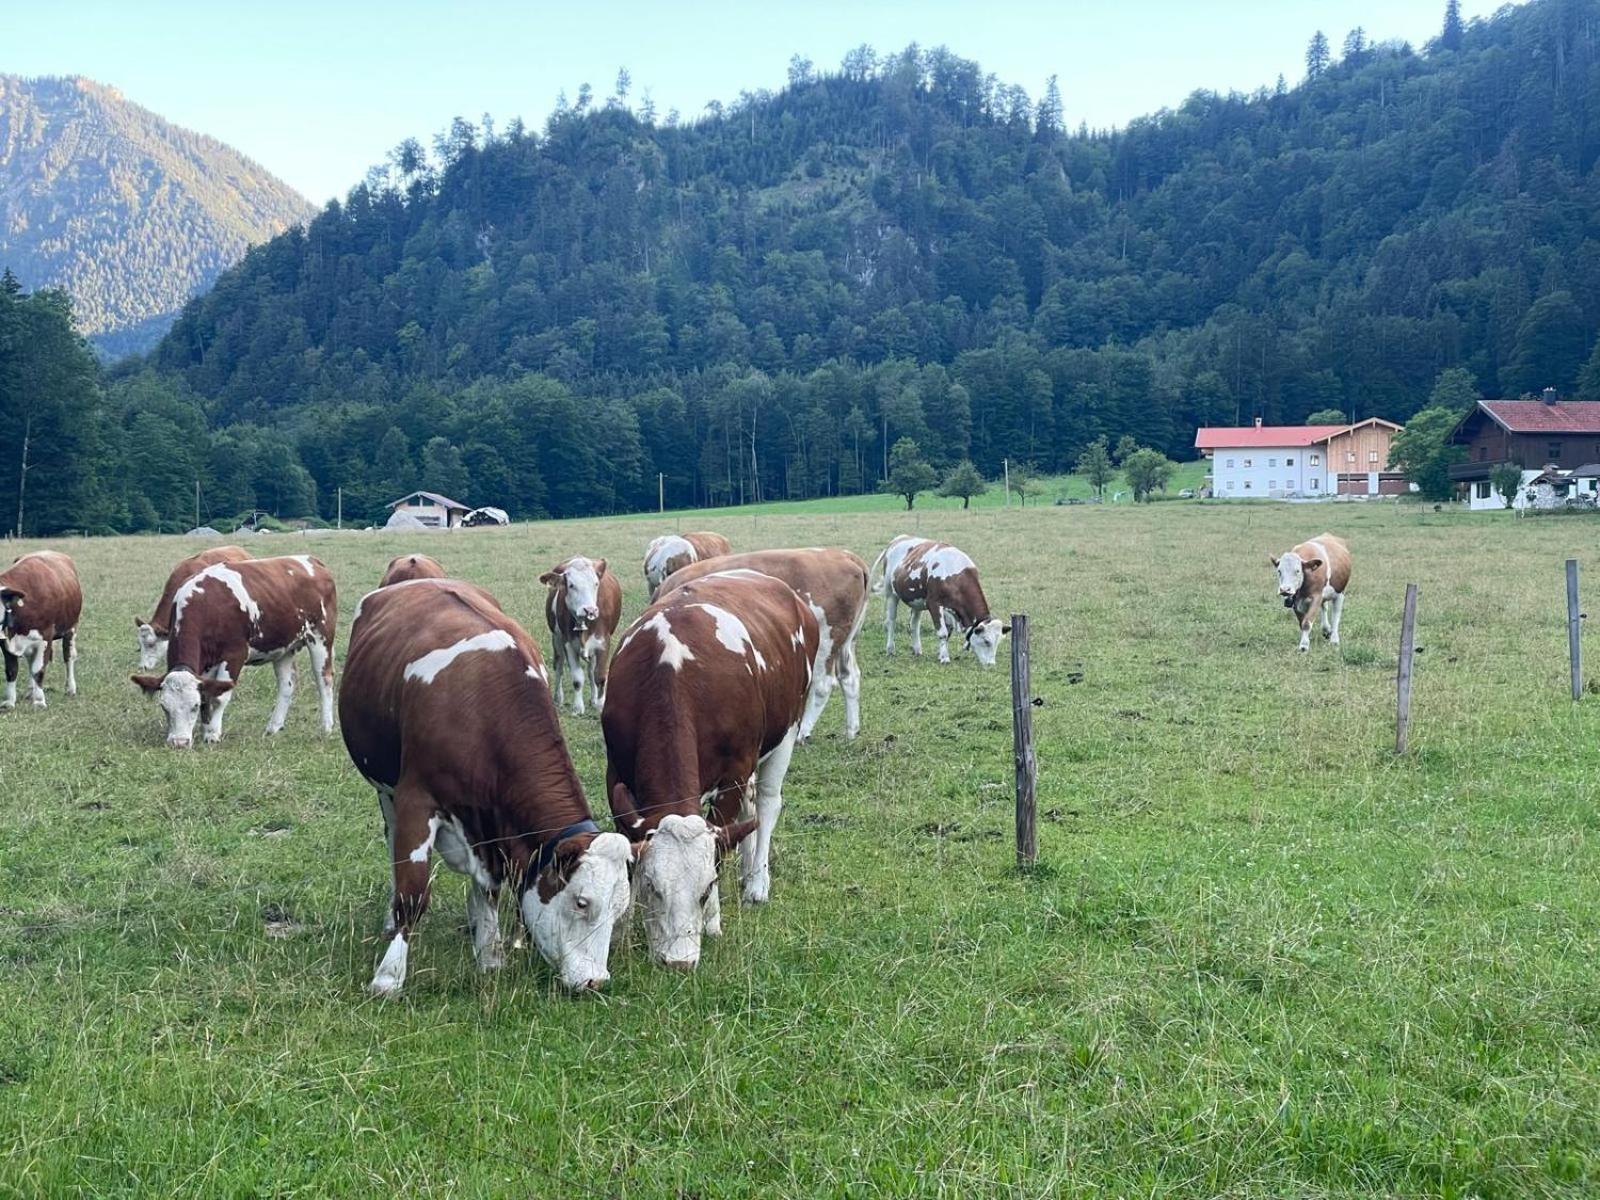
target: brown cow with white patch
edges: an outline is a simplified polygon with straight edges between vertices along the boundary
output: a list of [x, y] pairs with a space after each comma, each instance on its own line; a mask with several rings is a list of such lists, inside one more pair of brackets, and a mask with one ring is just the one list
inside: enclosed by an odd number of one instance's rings
[[388, 565], [380, 582], [380, 587], [410, 580], [445, 578], [447, 574], [441, 564], [428, 555], [416, 553], [394, 557]]
[[1323, 636], [1333, 645], [1338, 645], [1344, 595], [1350, 576], [1351, 563], [1349, 551], [1343, 540], [1327, 532], [1319, 537], [1299, 544], [1281, 556], [1268, 556], [1277, 574], [1279, 599], [1296, 617], [1301, 633], [1298, 650], [1309, 651], [1311, 627], [1320, 611]]
[[708, 532], [693, 532], [685, 534], [662, 535], [654, 539], [647, 549], [644, 562], [644, 573], [651, 602], [656, 599], [666, 578], [683, 567], [691, 563], [729, 554], [731, 549], [729, 541], [720, 534]]
[[77, 655], [76, 634], [82, 608], [82, 588], [72, 559], [56, 551], [38, 551], [18, 557], [0, 576], [0, 655], [4, 659], [5, 693], [0, 708], [13, 709], [16, 703], [16, 683], [20, 661], [27, 661], [31, 701], [35, 707], [47, 707], [43, 687], [44, 673], [52, 642], [60, 640], [65, 664], [67, 695], [76, 696], [75, 664]]
[[518, 911], [538, 948], [570, 990], [597, 988], [607, 979], [612, 930], [629, 905], [627, 838], [600, 831], [593, 820], [562, 736], [537, 647], [488, 593], [466, 582], [445, 579], [378, 589], [358, 604], [339, 693], [341, 728], [351, 760], [377, 792], [388, 839], [393, 884], [385, 931], [393, 935], [369, 987], [378, 996], [397, 994], [407, 976], [408, 940], [429, 903], [430, 852], [471, 880], [467, 911], [478, 966], [486, 971], [503, 965], [496, 897], [508, 879], [517, 887]]
[[294, 555], [211, 565], [184, 583], [174, 596], [172, 633], [167, 650], [167, 669], [165, 675], [135, 675], [132, 680], [147, 693], [158, 697], [167, 721], [167, 744], [175, 748], [191, 747], [196, 720], [204, 720], [203, 741], [216, 742], [221, 739], [223, 714], [245, 666], [271, 662], [277, 675], [278, 695], [266, 732], [276, 734], [284, 725], [295, 684], [294, 656], [302, 647], [308, 651], [320, 696], [323, 731], [332, 733], [334, 650], [337, 615], [335, 583], [325, 564], [312, 556]]
[[1011, 628], [992, 615], [972, 559], [953, 545], [909, 535], [898, 535], [874, 563], [873, 576], [886, 602], [886, 654], [893, 654], [897, 603], [906, 603], [912, 614], [912, 654], [921, 655], [920, 625], [924, 610], [932, 619], [939, 642], [939, 663], [950, 663], [949, 638], [954, 633], [962, 633], [966, 643], [983, 666], [994, 666], [1000, 640]]
[[552, 641], [552, 664], [558, 708], [564, 701], [564, 675], [570, 674], [573, 685], [573, 712], [579, 716], [585, 713], [584, 689], [586, 665], [596, 709], [603, 705], [612, 637], [620, 621], [622, 602], [622, 584], [607, 569], [607, 560], [574, 555], [539, 577], [548, 587], [545, 614]]
[[693, 563], [672, 574], [663, 585], [666, 590], [713, 572], [743, 568], [770, 575], [789, 585], [810, 608], [819, 626], [819, 646], [813, 674], [828, 681], [829, 687], [814, 689], [798, 733], [800, 742], [808, 740], [835, 686], [844, 691], [846, 738], [854, 738], [859, 731], [861, 673], [856, 654], [856, 638], [864, 622], [869, 596], [869, 572], [866, 564], [858, 555], [841, 548], [770, 549], [725, 556], [708, 562]]
[[740, 845], [744, 901], [759, 904], [770, 897], [770, 841], [782, 804], [781, 789], [810, 695], [817, 683], [812, 672], [818, 646], [817, 620], [792, 588], [773, 577], [746, 570], [710, 573], [667, 591], [626, 631], [612, 664], [610, 692], [602, 714], [609, 800], [619, 829], [635, 842], [644, 841], [635, 878], [651, 953], [662, 964], [689, 969], [698, 962], [702, 932], [715, 937], [721, 930], [716, 864], [723, 850]]
[[170, 573], [151, 617], [147, 620], [135, 617], [139, 654], [140, 671], [152, 671], [164, 657], [171, 632], [173, 599], [181, 585], [204, 568], [219, 563], [228, 563], [248, 560], [253, 556], [241, 547], [228, 545], [207, 549], [183, 559]]

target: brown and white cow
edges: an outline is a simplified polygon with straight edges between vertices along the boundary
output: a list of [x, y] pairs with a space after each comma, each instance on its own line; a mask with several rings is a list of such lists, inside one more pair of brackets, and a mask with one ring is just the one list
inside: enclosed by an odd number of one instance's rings
[[46, 708], [43, 680], [52, 642], [60, 641], [65, 666], [67, 695], [76, 696], [75, 664], [77, 655], [76, 634], [82, 608], [82, 589], [73, 561], [66, 555], [55, 551], [38, 551], [18, 557], [0, 576], [0, 655], [4, 659], [5, 691], [0, 709], [15, 708], [19, 663], [26, 660], [32, 704]]
[[584, 688], [586, 666], [596, 709], [603, 705], [612, 637], [621, 619], [622, 585], [608, 569], [606, 560], [574, 555], [539, 577], [548, 587], [545, 614], [552, 641], [552, 665], [558, 707], [565, 702], [564, 675], [570, 674], [573, 686], [573, 713], [585, 714]]
[[838, 548], [757, 550], [690, 564], [668, 577], [663, 586], [668, 589], [714, 572], [744, 568], [770, 575], [789, 585], [809, 607], [819, 626], [819, 645], [813, 675], [828, 682], [827, 688], [814, 688], [799, 730], [799, 741], [808, 740], [835, 686], [843, 689], [845, 708], [845, 736], [853, 739], [859, 731], [861, 673], [856, 654], [856, 638], [864, 622], [869, 596], [869, 571], [864, 561], [857, 554]]
[[597, 989], [606, 979], [613, 928], [629, 906], [630, 845], [620, 833], [602, 833], [593, 820], [562, 736], [539, 653], [529, 635], [481, 588], [448, 578], [382, 588], [363, 598], [354, 619], [339, 695], [340, 724], [350, 758], [377, 792], [388, 841], [393, 886], [385, 930], [393, 935], [370, 983], [374, 995], [397, 994], [406, 978], [409, 940], [429, 901], [430, 852], [471, 880], [467, 911], [478, 966], [485, 971], [502, 966], [497, 894], [509, 879], [516, 886], [518, 912], [540, 951], [569, 990]]
[[748, 569], [709, 573], [665, 592], [625, 633], [612, 664], [609, 694], [601, 718], [607, 757], [607, 792], [618, 829], [642, 846], [635, 878], [651, 955], [662, 964], [691, 969], [699, 960], [702, 932], [713, 937], [722, 932], [716, 870], [722, 851], [740, 845], [744, 902], [761, 903], [770, 897], [770, 843], [782, 804], [781, 790], [814, 681], [819, 629], [809, 609], [786, 583]]
[[676, 571], [690, 563], [729, 554], [731, 549], [729, 541], [720, 534], [708, 532], [661, 535], [650, 543], [645, 555], [644, 572], [650, 599], [655, 600], [665, 579]]
[[183, 559], [170, 573], [150, 619], [134, 618], [138, 641], [140, 671], [151, 671], [163, 660], [171, 631], [173, 599], [181, 585], [204, 568], [219, 563], [228, 563], [248, 560], [253, 556], [241, 547], [228, 545], [207, 549]]
[[897, 604], [904, 602], [912, 612], [912, 654], [921, 655], [920, 623], [924, 610], [931, 616], [939, 642], [939, 662], [950, 663], [949, 637], [959, 632], [983, 666], [994, 666], [1001, 637], [1010, 629], [991, 613], [972, 558], [951, 544], [899, 534], [873, 564], [873, 577], [886, 602], [886, 654], [893, 654]]
[[393, 558], [389, 563], [380, 582], [380, 587], [410, 580], [445, 578], [447, 574], [442, 565], [430, 556], [423, 554], [408, 554]]
[[312, 556], [296, 555], [214, 564], [189, 579], [175, 593], [165, 675], [135, 675], [132, 680], [148, 694], [158, 697], [167, 721], [167, 744], [177, 749], [192, 746], [196, 721], [203, 721], [202, 740], [215, 743], [221, 739], [223, 714], [245, 666], [271, 662], [277, 675], [278, 693], [266, 733], [276, 733], [283, 727], [295, 686], [294, 654], [306, 648], [320, 693], [323, 732], [332, 733], [334, 649], [337, 616], [335, 583], [325, 564]]
[[1351, 563], [1349, 551], [1343, 540], [1328, 533], [1302, 543], [1280, 556], [1269, 556], [1277, 576], [1279, 599], [1293, 613], [1300, 628], [1299, 651], [1309, 651], [1311, 627], [1320, 611], [1322, 635], [1333, 645], [1338, 645], [1344, 595], [1350, 576]]

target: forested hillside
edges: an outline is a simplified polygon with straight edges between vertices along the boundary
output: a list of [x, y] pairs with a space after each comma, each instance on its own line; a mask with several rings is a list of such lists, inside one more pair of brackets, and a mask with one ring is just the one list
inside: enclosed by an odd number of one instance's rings
[[9, 266], [26, 288], [61, 287], [72, 294], [78, 326], [110, 355], [150, 348], [165, 330], [182, 305], [255, 244], [312, 215], [311, 207], [292, 189], [224, 144], [175, 126], [129, 101], [114, 89], [80, 78], [27, 79], [0, 74], [0, 266]]
[[[1593, 169], [1600, 147], [1600, 0], [1540, 0], [1464, 27], [1451, 15], [1428, 47], [1313, 38], [1303, 84], [1244, 95], [1201, 94], [1115, 133], [1063, 129], [1055, 85], [1037, 102], [947, 51], [854, 52], [831, 74], [797, 60], [781, 93], [750, 94], [689, 121], [636, 102], [625, 74], [605, 101], [584, 89], [540, 131], [457, 121], [429, 152], [413, 141], [318, 218], [255, 249], [186, 312], [144, 366], [123, 370], [109, 387], [107, 445], [162, 447], [173, 491], [147, 490], [145, 520], [182, 521], [198, 475], [220, 507], [331, 512], [335, 486], [362, 517], [416, 485], [529, 514], [565, 515], [653, 506], [660, 470], [670, 505], [806, 496], [875, 488], [895, 442], [911, 436], [937, 467], [968, 457], [991, 475], [1005, 458], [1060, 470], [1102, 433], [1186, 456], [1199, 422], [1296, 422], [1323, 408], [1403, 419], [1422, 405], [1441, 370], [1465, 366], [1484, 395], [1588, 387], [1600, 370], [1584, 371], [1600, 320], [1600, 197]], [[252, 455], [280, 463], [267, 495], [249, 480]], [[113, 525], [137, 521], [125, 496], [105, 508]]]

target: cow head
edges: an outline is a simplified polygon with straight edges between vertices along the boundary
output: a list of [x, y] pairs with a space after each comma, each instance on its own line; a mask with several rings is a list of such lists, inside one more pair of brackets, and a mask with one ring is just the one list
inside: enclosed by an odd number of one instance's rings
[[1304, 585], [1306, 575], [1321, 566], [1321, 559], [1302, 560], [1297, 553], [1290, 551], [1279, 557], [1269, 557], [1277, 575], [1278, 585], [1278, 593], [1285, 607], [1293, 607], [1296, 598]]
[[10, 633], [16, 626], [16, 611], [25, 608], [26, 593], [18, 588], [0, 588], [0, 630]]
[[981, 664], [987, 667], [995, 666], [1000, 639], [1010, 632], [1010, 626], [1002, 624], [998, 618], [990, 616], [975, 623], [966, 633], [966, 642]]
[[135, 617], [134, 621], [138, 643], [139, 669], [146, 672], [154, 670], [165, 656], [170, 630], [157, 627], [150, 621]]
[[597, 989], [609, 979], [608, 960], [614, 929], [630, 903], [628, 876], [632, 853], [627, 839], [618, 833], [586, 833], [564, 838], [554, 849], [550, 861], [522, 895], [520, 904], [523, 921], [536, 945], [565, 987], [574, 992]]
[[580, 630], [585, 630], [599, 619], [599, 582], [606, 570], [606, 559], [592, 559], [579, 556], [568, 560], [551, 571], [540, 576], [540, 582], [556, 587], [559, 592], [564, 594], [566, 606], [575, 626]]
[[[682, 969], [695, 968], [700, 957], [702, 937], [711, 918], [720, 912], [716, 894], [719, 858], [754, 830], [755, 820], [742, 821], [728, 826], [715, 826], [699, 815], [668, 814], [650, 834], [640, 850], [634, 885], [642, 909], [648, 946], [652, 957], [662, 965]], [[721, 932], [714, 925], [710, 932]]]
[[193, 671], [181, 667], [161, 675], [148, 674], [132, 676], [132, 681], [148, 695], [157, 697], [167, 722], [166, 743], [173, 748], [188, 748], [192, 746], [196, 723], [203, 717], [209, 719], [213, 703], [234, 686], [231, 680], [198, 677]]

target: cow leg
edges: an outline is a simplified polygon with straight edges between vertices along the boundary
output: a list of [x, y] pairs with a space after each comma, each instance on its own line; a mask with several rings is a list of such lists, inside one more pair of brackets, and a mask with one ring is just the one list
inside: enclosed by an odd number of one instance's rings
[[937, 611], [936, 628], [939, 644], [938, 661], [942, 664], [950, 663], [949, 639], [951, 631], [952, 620], [950, 611], [942, 608]]
[[402, 783], [394, 792], [393, 852], [391, 858], [393, 896], [390, 919], [393, 936], [369, 986], [369, 990], [374, 996], [387, 997], [398, 994], [405, 981], [408, 965], [408, 939], [427, 908], [429, 900], [429, 860], [438, 823], [430, 797], [419, 788]]
[[566, 657], [567, 667], [573, 686], [573, 700], [572, 709], [575, 715], [584, 715], [586, 711], [584, 695], [585, 681], [584, 661], [580, 645], [574, 645], [570, 638], [564, 642], [563, 651]]
[[908, 606], [910, 614], [911, 628], [911, 651], [914, 656], [920, 657], [922, 653], [921, 632], [921, 623], [924, 610]]
[[468, 924], [473, 940], [475, 959], [480, 970], [485, 971], [495, 970], [504, 966], [498, 908], [498, 891], [484, 888], [476, 879], [470, 883], [467, 901]]
[[1318, 616], [1322, 604], [1320, 594], [1312, 597], [1304, 614], [1300, 616], [1301, 635], [1298, 649], [1302, 652], [1308, 651], [1310, 644], [1310, 632]]
[[757, 828], [740, 846], [754, 842], [753, 851], [741, 860], [745, 870], [743, 881], [743, 901], [748, 904], [766, 903], [770, 896], [770, 852], [772, 836], [782, 807], [782, 786], [797, 739], [797, 728], [792, 728], [781, 743], [758, 765], [756, 775], [756, 808]]
[[30, 697], [33, 705], [40, 708], [47, 707], [43, 686], [45, 667], [48, 655], [49, 643], [41, 641], [32, 648], [30, 655]]
[[565, 705], [565, 685], [564, 674], [566, 661], [564, 646], [560, 634], [552, 632], [551, 639], [551, 653], [549, 667], [554, 677], [554, 694], [558, 709]]
[[334, 724], [334, 654], [331, 645], [318, 635], [314, 635], [308, 640], [307, 647], [314, 675], [314, 679], [319, 692], [320, 714], [322, 729], [325, 734], [332, 734]]
[[208, 743], [221, 742], [223, 715], [234, 694], [232, 690], [228, 690], [208, 701], [202, 698], [202, 741]]
[[861, 670], [857, 659], [855, 641], [853, 636], [843, 647], [841, 658], [841, 683], [844, 694], [845, 716], [845, 736], [851, 740], [858, 735], [860, 727], [860, 712]]
[[894, 652], [894, 639], [898, 598], [892, 588], [887, 591], [885, 600], [886, 655], [892, 656]]
[[3, 702], [0, 702], [0, 709], [13, 709], [16, 704], [16, 683], [19, 667], [19, 659], [3, 646], [0, 646], [0, 656], [3, 656], [5, 680], [5, 690]]
[[[381, 814], [384, 824], [385, 838], [391, 865], [394, 861], [395, 837], [395, 814], [393, 789], [382, 785], [375, 785]], [[394, 933], [394, 907], [395, 895], [392, 870], [391, 868], [389, 895], [384, 914], [383, 933], [390, 934]]]
[[75, 670], [77, 655], [77, 641], [75, 629], [63, 633], [61, 637], [66, 678], [66, 694], [74, 698], [77, 694], [77, 688]]
[[593, 653], [591, 667], [591, 675], [594, 701], [597, 715], [603, 710], [606, 687], [609, 671], [610, 649], [605, 639], [600, 639]]
[[[1340, 641], [1340, 628], [1344, 598], [1342, 594], [1336, 592], [1328, 601], [1324, 608], [1324, 620], [1329, 626], [1327, 635], [1331, 645], [1338, 646]], [[1329, 619], [1329, 613], [1331, 609], [1331, 623]]]
[[283, 727], [294, 694], [296, 673], [292, 654], [283, 656], [273, 662], [278, 688], [276, 701], [270, 717], [266, 732], [270, 735], [278, 733]]

